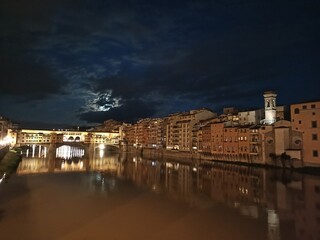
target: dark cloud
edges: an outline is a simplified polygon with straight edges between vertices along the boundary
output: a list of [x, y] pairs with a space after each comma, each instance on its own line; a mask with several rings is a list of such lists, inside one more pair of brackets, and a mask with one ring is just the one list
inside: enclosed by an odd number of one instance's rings
[[5, 1], [1, 4], [0, 25], [0, 73], [1, 85], [0, 92], [2, 96], [12, 96], [18, 101], [31, 101], [37, 99], [42, 99], [54, 94], [63, 93], [66, 85], [68, 85], [68, 80], [64, 79], [56, 79], [49, 66], [37, 61], [32, 55], [30, 50], [37, 40], [37, 38], [50, 28], [50, 17], [54, 6], [48, 2], [35, 0], [27, 3], [12, 1]]
[[[1, 95], [21, 96], [26, 100], [43, 99], [61, 92], [69, 100], [68, 109], [61, 105], [61, 111], [69, 112], [72, 105], [82, 121], [99, 122], [111, 117], [120, 120], [130, 120], [152, 116], [162, 116], [169, 113], [203, 106], [216, 109], [230, 104], [241, 107], [262, 106], [262, 91], [271, 89], [278, 91], [281, 102], [286, 104], [318, 97], [320, 71], [316, 63], [320, 61], [319, 47], [320, 33], [319, 1], [309, 0], [284, 1], [225, 0], [204, 1], [183, 0], [153, 2], [144, 0], [128, 1], [89, 1], [85, 0], [49, 1], [32, 0], [27, 3], [19, 3], [15, 1], [6, 1], [0, 7], [0, 82], [8, 82], [0, 91]], [[50, 106], [61, 103], [61, 95], [51, 99]], [[49, 112], [43, 114], [49, 116]]]
[[54, 77], [48, 68], [39, 64], [33, 63], [32, 60], [26, 59], [23, 57], [16, 59], [8, 58], [8, 56], [2, 55], [0, 58], [0, 62], [2, 66], [2, 71], [0, 71], [1, 86], [0, 91], [0, 95], [10, 95], [15, 97], [19, 100], [26, 101], [30, 101], [47, 97], [54, 94], [64, 93], [64, 88], [68, 85], [68, 81], [63, 81], [59, 79], [55, 79]]

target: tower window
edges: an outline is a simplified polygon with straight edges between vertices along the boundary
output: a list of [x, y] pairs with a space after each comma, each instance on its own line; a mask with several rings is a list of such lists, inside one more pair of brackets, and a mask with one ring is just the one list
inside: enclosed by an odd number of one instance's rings
[[312, 140], [318, 140], [318, 135], [316, 134], [312, 134]]
[[303, 104], [302, 109], [307, 109], [307, 107], [308, 106], [304, 105]]
[[295, 108], [294, 111], [295, 114], [299, 114], [299, 108]]
[[318, 157], [318, 151], [317, 150], [313, 150], [313, 157]]
[[312, 128], [317, 128], [317, 121], [312, 121]]
[[316, 108], [316, 106], [317, 105], [313, 104], [312, 103], [311, 108]]

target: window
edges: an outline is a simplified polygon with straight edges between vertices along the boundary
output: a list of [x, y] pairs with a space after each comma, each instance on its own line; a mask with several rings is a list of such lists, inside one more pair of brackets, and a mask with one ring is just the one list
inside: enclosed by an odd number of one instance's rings
[[299, 139], [297, 139], [293, 142], [297, 145], [301, 144], [302, 141]]
[[301, 124], [301, 120], [299, 120], [299, 124]]
[[294, 111], [295, 114], [299, 114], [299, 109], [297, 108], [295, 108]]
[[308, 106], [304, 105], [303, 104], [302, 109], [307, 109], [307, 107]]
[[313, 157], [318, 157], [318, 151], [317, 150], [313, 150]]
[[313, 104], [312, 103], [311, 108], [316, 108], [316, 106], [317, 105]]
[[312, 134], [312, 140], [318, 140], [318, 138], [317, 134]]
[[317, 128], [317, 121], [312, 121], [312, 128]]

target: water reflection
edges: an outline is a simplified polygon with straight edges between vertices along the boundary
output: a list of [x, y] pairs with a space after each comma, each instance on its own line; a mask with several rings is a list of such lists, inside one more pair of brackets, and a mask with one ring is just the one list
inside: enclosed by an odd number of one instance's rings
[[84, 155], [84, 149], [77, 147], [70, 146], [64, 145], [56, 149], [56, 158], [70, 159], [73, 158], [82, 158]]
[[35, 150], [34, 154], [26, 153], [18, 170], [18, 174], [68, 171], [90, 171], [89, 184], [92, 191], [106, 194], [116, 190], [119, 179], [129, 180], [139, 187], [167, 197], [173, 200], [201, 209], [208, 209], [215, 205], [220, 205], [236, 211], [240, 214], [254, 220], [266, 222], [266, 237], [271, 240], [286, 239], [320, 239], [320, 181], [320, 177], [299, 174], [288, 170], [269, 170], [217, 163], [209, 165], [189, 164], [177, 162], [150, 160], [135, 156], [121, 155], [109, 152], [104, 149], [96, 149], [90, 154], [86, 155], [83, 149], [71, 148], [62, 148], [65, 150], [57, 151], [55, 158], [51, 159], [47, 151], [47, 158], [44, 154], [40, 154]]

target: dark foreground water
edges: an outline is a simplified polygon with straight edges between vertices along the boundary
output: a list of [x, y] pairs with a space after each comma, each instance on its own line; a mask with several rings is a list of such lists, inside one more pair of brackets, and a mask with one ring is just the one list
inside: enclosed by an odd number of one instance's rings
[[0, 184], [0, 239], [111, 239], [175, 239], [260, 240], [267, 239], [271, 240], [320, 239], [320, 178], [281, 170], [267, 170], [229, 165], [216, 164], [211, 166], [204, 166], [166, 161], [149, 160], [137, 157], [107, 153], [99, 150], [91, 159], [85, 160], [81, 151], [73, 155], [68, 153], [63, 158], [57, 153], [57, 158], [51, 159], [42, 155], [25, 156], [16, 175], [11, 177], [7, 183]]

